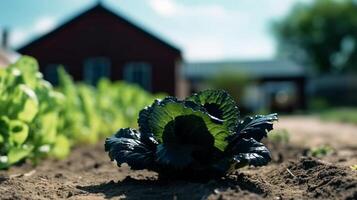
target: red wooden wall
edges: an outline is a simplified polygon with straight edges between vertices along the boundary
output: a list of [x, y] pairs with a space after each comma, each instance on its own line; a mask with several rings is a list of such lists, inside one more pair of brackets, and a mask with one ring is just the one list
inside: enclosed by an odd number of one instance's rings
[[152, 67], [152, 92], [164, 92], [175, 95], [175, 69], [181, 61], [181, 54], [179, 50], [171, 46], [121, 17], [117, 15], [100, 5], [97, 5], [71, 20], [50, 33], [42, 37], [19, 49], [20, 53], [38, 58], [42, 72], [47, 64], [55, 64], [59, 63], [65, 65], [67, 70], [73, 76], [75, 80], [83, 80], [83, 64], [86, 59], [92, 57], [103, 56], [109, 58], [111, 62], [111, 80], [119, 80], [123, 78], [123, 67], [126, 62], [148, 62]]

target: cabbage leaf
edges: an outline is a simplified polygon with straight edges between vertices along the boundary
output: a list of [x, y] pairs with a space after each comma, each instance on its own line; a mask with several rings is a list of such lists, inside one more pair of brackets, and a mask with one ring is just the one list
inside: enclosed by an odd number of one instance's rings
[[262, 138], [267, 136], [268, 132], [273, 129], [273, 122], [277, 120], [277, 114], [261, 115], [240, 119], [238, 107], [229, 94], [221, 90], [206, 90], [193, 95], [183, 100], [179, 100], [174, 97], [167, 97], [161, 100], [157, 99], [149, 106], [140, 111], [138, 119], [139, 131], [128, 128], [122, 128], [114, 135], [105, 141], [105, 149], [109, 154], [110, 160], [115, 160], [119, 166], [124, 163], [137, 170], [144, 169], [154, 170], [162, 174], [176, 175], [183, 173], [188, 176], [209, 173], [206, 177], [215, 176], [222, 176], [237, 168], [248, 165], [259, 166], [266, 165], [271, 159], [269, 150], [260, 142]]

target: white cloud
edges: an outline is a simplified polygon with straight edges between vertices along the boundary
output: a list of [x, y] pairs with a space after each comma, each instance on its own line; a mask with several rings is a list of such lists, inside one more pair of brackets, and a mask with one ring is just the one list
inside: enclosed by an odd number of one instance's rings
[[230, 43], [226, 44], [228, 49], [230, 45], [230, 47], [231, 51], [227, 53], [226, 57], [234, 57], [238, 59], [257, 59], [258, 56], [260, 60], [261, 59], [273, 58], [275, 51], [275, 45], [273, 40], [265, 38], [264, 36], [260, 35], [254, 35], [254, 36], [241, 39], [233, 43]]
[[10, 46], [14, 47], [18, 47], [22, 45], [26, 42], [31, 38], [37, 37], [50, 31], [56, 27], [57, 21], [55, 18], [51, 17], [44, 16], [39, 18], [35, 21], [34, 25], [26, 28], [23, 28], [19, 29], [19, 28], [11, 30], [10, 35], [9, 42]]
[[42, 34], [47, 32], [53, 29], [56, 25], [56, 21], [55, 19], [51, 17], [45, 16], [40, 18], [36, 21], [34, 26], [33, 31], [38, 34]]
[[186, 59], [191, 60], [216, 60], [221, 59], [225, 56], [226, 50], [224, 41], [220, 40], [219, 38], [215, 37], [205, 36], [207, 37], [203, 37], [193, 38], [190, 40], [183, 41], [183, 46], [185, 50], [184, 55]]
[[298, 2], [308, 3], [314, 0], [286, 0], [282, 1], [272, 0], [265, 0], [261, 2], [249, 0], [240, 0], [236, 6], [228, 7], [227, 1], [212, 1], [196, 4], [185, 2], [178, 0], [146, 0], [150, 8], [158, 15], [165, 25], [161, 26], [162, 32], [171, 37], [184, 51], [185, 58], [189, 60], [193, 60], [238, 59], [252, 59], [263, 58], [265, 59], [274, 57], [276, 49], [276, 43], [270, 32], [270, 24], [273, 20], [278, 19], [287, 14], [294, 4]]
[[222, 6], [218, 4], [214, 4], [194, 5], [187, 5], [178, 3], [178, 1], [172, 0], [148, 0], [148, 3], [151, 8], [159, 15], [166, 17], [172, 17], [176, 16], [185, 17], [199, 16], [203, 17], [207, 16], [216, 17], [224, 17], [228, 16], [228, 11]]
[[268, 59], [273, 57], [274, 55], [275, 44], [274, 44], [273, 40], [268, 40], [263, 37], [259, 35], [255, 35], [252, 37], [245, 37], [233, 39], [233, 37], [230, 37], [231, 40], [226, 40], [225, 38], [212, 36], [204, 36], [200, 37], [194, 36], [189, 40], [185, 39], [181, 39], [180, 43], [184, 49], [184, 53], [185, 59], [192, 61], [212, 60], [237, 59]]
[[268, 10], [271, 17], [277, 18], [285, 16], [292, 8], [292, 6], [296, 3], [304, 3], [304, 4], [313, 2], [313, 0], [288, 0], [280, 1], [272, 0], [268, 0], [265, 2], [267, 6], [267, 10]]
[[21, 29], [16, 29], [12, 30], [9, 36], [9, 45], [12, 46], [19, 46], [19, 45], [24, 43], [28, 38], [28, 36], [27, 32]]
[[150, 6], [154, 11], [160, 15], [165, 16], [172, 16], [176, 14], [177, 13], [179, 9], [179, 5], [175, 4], [177, 3], [171, 0], [149, 0], [148, 2]]

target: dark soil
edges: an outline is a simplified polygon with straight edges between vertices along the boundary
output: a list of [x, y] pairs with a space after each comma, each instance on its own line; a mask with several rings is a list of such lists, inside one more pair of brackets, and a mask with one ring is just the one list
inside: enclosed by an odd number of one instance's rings
[[[254, 168], [244, 168], [224, 178], [203, 182], [193, 182], [174, 180], [158, 180], [156, 173], [148, 171], [132, 171], [126, 165], [119, 168], [114, 164], [110, 162], [101, 144], [96, 146], [81, 147], [74, 150], [70, 157], [64, 161], [47, 160], [35, 167], [28, 164], [14, 167], [7, 171], [0, 172], [0, 199], [113, 199], [246, 199], [357, 199], [357, 172], [343, 165], [343, 160], [350, 159], [336, 154], [325, 158], [324, 161], [302, 156], [306, 154], [306, 149], [292, 146], [267, 144], [272, 148], [274, 161], [266, 167]], [[349, 155], [356, 156], [355, 150]], [[331, 158], [335, 164], [327, 162]]]

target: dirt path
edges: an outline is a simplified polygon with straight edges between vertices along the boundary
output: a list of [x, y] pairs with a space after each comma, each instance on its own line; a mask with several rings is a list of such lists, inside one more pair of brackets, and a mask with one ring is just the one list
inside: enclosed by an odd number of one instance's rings
[[286, 129], [290, 134], [291, 142], [308, 147], [318, 146], [319, 145], [328, 144], [336, 148], [349, 146], [350, 147], [357, 147], [357, 125], [339, 123], [337, 122], [333, 122], [321, 121], [318, 117], [294, 116], [290, 116], [288, 117], [282, 117], [279, 121], [275, 126], [275, 129]]
[[[69, 158], [62, 161], [46, 160], [36, 167], [26, 164], [0, 172], [0, 199], [122, 199], [257, 199], [351, 199], [357, 199], [357, 172], [347, 167], [343, 160], [348, 160], [357, 155], [357, 150], [350, 149], [353, 155], [345, 156], [338, 154], [325, 158], [324, 161], [300, 156], [304, 154], [304, 148], [296, 146], [294, 141], [294, 145], [271, 145], [274, 160], [269, 166], [258, 168], [245, 168], [235, 172], [228, 177], [203, 183], [172, 180], [173, 181], [158, 181], [156, 173], [147, 171], [132, 171], [126, 166], [119, 168], [113, 163], [111, 163], [101, 144], [94, 146], [79, 147], [75, 149]], [[284, 118], [279, 123], [278, 128], [287, 128], [290, 132], [303, 125], [294, 125], [293, 120], [289, 118]], [[310, 137], [314, 133], [302, 128], [298, 130]], [[307, 124], [303, 119], [300, 123]], [[343, 145], [339, 146], [344, 149]]]
[[324, 159], [332, 163], [337, 163], [341, 165], [348, 166], [353, 165], [357, 163], [357, 125], [352, 124], [324, 121], [320, 120], [318, 117], [308, 116], [290, 116], [288, 117], [282, 117], [279, 121], [275, 126], [275, 130], [283, 129], [287, 130], [289, 134], [291, 144], [304, 148], [317, 147], [323, 145], [329, 145], [335, 149], [335, 153], [332, 155]]

